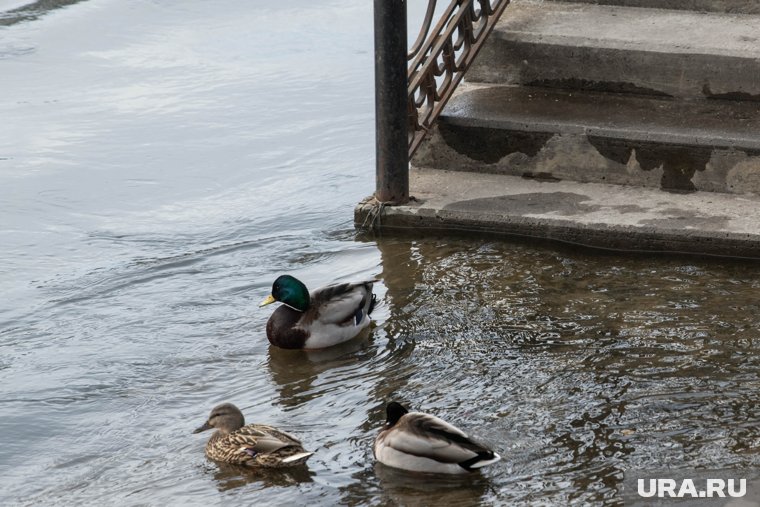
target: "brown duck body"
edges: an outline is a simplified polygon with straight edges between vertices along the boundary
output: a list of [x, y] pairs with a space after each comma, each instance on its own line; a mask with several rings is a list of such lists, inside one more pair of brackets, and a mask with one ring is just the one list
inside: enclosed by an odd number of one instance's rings
[[345, 342], [355, 337], [370, 325], [370, 313], [374, 306], [373, 281], [366, 282], [334, 284], [309, 292], [309, 304], [305, 311], [299, 311], [286, 304], [280, 305], [269, 318], [266, 328], [267, 337], [271, 344], [285, 349], [314, 349], [325, 348]]
[[205, 446], [206, 456], [213, 460], [234, 464], [258, 467], [278, 468], [299, 465], [305, 462], [313, 453], [305, 450], [298, 439], [272, 426], [257, 424], [246, 425], [242, 412], [232, 403], [223, 403], [213, 408], [206, 422], [192, 433], [199, 433], [213, 428], [217, 429]]
[[304, 463], [313, 453], [306, 451], [296, 438], [271, 426], [255, 424], [250, 424], [231, 433], [215, 432], [207, 443], [205, 449], [206, 456], [213, 460], [240, 465], [256, 467], [276, 468], [296, 466]]

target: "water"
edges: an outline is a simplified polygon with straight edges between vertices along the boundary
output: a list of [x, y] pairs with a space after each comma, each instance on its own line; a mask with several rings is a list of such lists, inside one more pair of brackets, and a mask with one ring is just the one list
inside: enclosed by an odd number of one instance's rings
[[[352, 230], [352, 208], [374, 185], [371, 2], [274, 2], [106, 0], [46, 2], [15, 11], [24, 1], [0, 1], [0, 116], [0, 476], [0, 505], [179, 505], [254, 504], [365, 505], [620, 504], [623, 472], [656, 468], [746, 470], [760, 465], [760, 360], [758, 268], [754, 264], [594, 253], [485, 238], [361, 237]], [[334, 350], [307, 353], [270, 348], [263, 331], [271, 310], [257, 308], [276, 275], [291, 272], [310, 285], [379, 276], [376, 326], [366, 339]], [[505, 459], [478, 476], [457, 481], [417, 480], [373, 464], [370, 444], [383, 422], [383, 401], [393, 399], [441, 415], [493, 445]], [[202, 455], [206, 435], [190, 434], [221, 400], [237, 403], [251, 421], [280, 425], [298, 435], [315, 454], [306, 470], [259, 474], [208, 462]]]

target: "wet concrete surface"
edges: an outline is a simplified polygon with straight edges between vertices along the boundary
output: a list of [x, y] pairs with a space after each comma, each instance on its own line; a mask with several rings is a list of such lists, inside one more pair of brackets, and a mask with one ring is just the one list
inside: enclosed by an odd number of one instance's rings
[[649, 188], [569, 181], [549, 182], [514, 176], [415, 168], [411, 173], [411, 190], [416, 199], [410, 205], [378, 209], [371, 203], [360, 204], [356, 211], [356, 223], [366, 226], [373, 223], [381, 229], [448, 230], [468, 230], [547, 239], [599, 248], [638, 251], [676, 252], [696, 254], [760, 258], [760, 197], [706, 192], [695, 192], [687, 194], [671, 193]]

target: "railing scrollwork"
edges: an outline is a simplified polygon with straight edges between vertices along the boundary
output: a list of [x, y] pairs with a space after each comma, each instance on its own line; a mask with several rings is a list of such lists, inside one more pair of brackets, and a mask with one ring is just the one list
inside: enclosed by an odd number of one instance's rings
[[427, 132], [438, 117], [508, 4], [510, 0], [451, 0], [434, 29], [429, 32], [437, 0], [429, 0], [427, 12], [419, 35], [408, 54], [408, 104], [409, 115], [408, 138], [408, 158], [412, 157]]
[[378, 202], [389, 204], [403, 204], [409, 201], [409, 161], [427, 132], [435, 122], [509, 2], [509, 0], [450, 0], [437, 23], [431, 31], [438, 1], [429, 0], [422, 28], [411, 48], [407, 48], [407, 31], [406, 0], [374, 0], [375, 50], [376, 187], [375, 198]]

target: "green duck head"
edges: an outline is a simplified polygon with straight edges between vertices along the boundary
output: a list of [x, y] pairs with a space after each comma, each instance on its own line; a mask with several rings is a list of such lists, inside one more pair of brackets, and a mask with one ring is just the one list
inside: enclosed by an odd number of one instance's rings
[[272, 303], [278, 301], [298, 311], [305, 312], [308, 308], [310, 302], [310, 298], [308, 290], [304, 284], [296, 278], [289, 275], [282, 275], [277, 278], [273, 284], [271, 294], [258, 306], [262, 307]]

